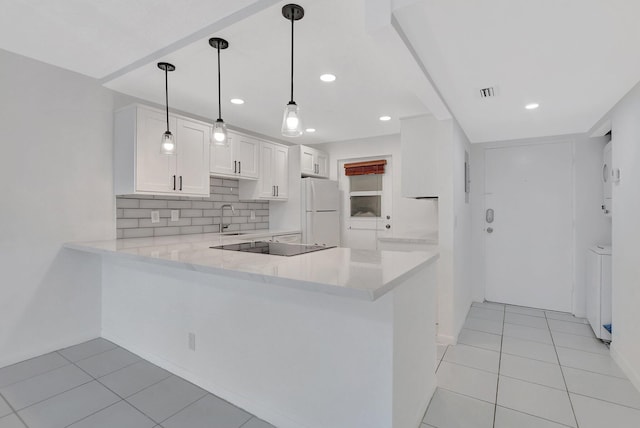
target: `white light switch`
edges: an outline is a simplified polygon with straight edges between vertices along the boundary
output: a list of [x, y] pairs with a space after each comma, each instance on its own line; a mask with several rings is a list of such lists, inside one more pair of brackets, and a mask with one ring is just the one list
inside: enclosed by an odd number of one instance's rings
[[160, 221], [159, 211], [151, 211], [151, 222], [154, 223], [159, 223]]
[[179, 210], [171, 210], [171, 221], [179, 221]]

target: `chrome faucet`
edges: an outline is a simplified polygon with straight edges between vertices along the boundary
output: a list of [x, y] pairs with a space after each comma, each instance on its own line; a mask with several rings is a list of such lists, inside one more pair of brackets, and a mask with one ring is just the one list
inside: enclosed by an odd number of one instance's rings
[[[235, 214], [235, 210], [232, 204], [225, 204], [221, 206], [221, 213], [223, 218], [224, 216], [224, 208], [228, 207], [229, 208], [231, 209], [232, 213], [232, 215]], [[223, 222], [222, 227], [222, 231], [226, 230], [230, 225], [231, 224], [224, 224]]]

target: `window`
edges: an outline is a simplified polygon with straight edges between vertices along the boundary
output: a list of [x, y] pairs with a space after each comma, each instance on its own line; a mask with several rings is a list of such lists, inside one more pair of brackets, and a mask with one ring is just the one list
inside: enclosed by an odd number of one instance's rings
[[350, 191], [350, 206], [351, 217], [374, 217], [378, 218], [382, 216], [382, 195], [383, 187], [381, 174], [371, 174], [367, 175], [354, 175], [349, 177]]

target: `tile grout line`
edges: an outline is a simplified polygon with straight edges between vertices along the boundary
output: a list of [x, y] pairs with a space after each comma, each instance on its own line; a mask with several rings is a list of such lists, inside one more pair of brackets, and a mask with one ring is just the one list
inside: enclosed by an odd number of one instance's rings
[[524, 414], [529, 416], [556, 424], [565, 427], [574, 428], [570, 426], [563, 423], [552, 420], [541, 416], [525, 412], [525, 411], [514, 409], [513, 408], [502, 405], [501, 405], [497, 407], [500, 407], [511, 410], [515, 412]]
[[548, 330], [551, 337], [558, 362], [563, 380], [565, 385], [567, 394], [576, 425], [577, 428], [579, 428], [579, 425], [573, 404], [571, 398], [566, 380], [559, 357], [553, 336], [553, 334], [550, 326], [545, 311], [545, 319], [547, 320]]
[[[99, 379], [103, 377], [117, 372], [133, 365], [141, 361], [147, 361], [140, 358], [140, 360], [134, 363], [121, 368], [98, 378], [95, 377], [74, 363], [71, 363], [92, 378], [92, 381], [95, 381], [114, 394], [121, 399], [113, 404], [90, 414], [72, 423], [76, 423], [110, 407], [118, 403], [123, 401], [131, 406], [153, 422], [158, 425], [160, 424], [140, 409], [127, 400], [128, 397], [123, 397], [115, 391], [110, 388], [99, 380]], [[172, 374], [167, 371], [170, 375], [154, 383], [131, 395], [130, 397], [151, 387], [169, 378]]]
[[502, 308], [504, 309], [503, 313], [502, 332], [500, 339], [500, 348], [498, 366], [498, 371], [496, 383], [496, 390], [494, 408], [493, 418], [493, 422], [492, 427], [495, 428], [496, 419], [497, 411], [498, 403], [497, 405], [498, 400], [500, 373], [502, 353], [503, 342], [504, 338], [504, 328], [506, 316], [506, 305]]
[[[206, 393], [201, 397], [183, 407], [169, 416], [165, 418], [160, 422], [157, 422], [157, 424], [161, 424], [165, 422], [179, 413], [194, 405], [205, 398], [210, 394], [208, 391], [204, 390]], [[252, 414], [249, 415], [253, 416]]]
[[28, 428], [28, 426], [21, 416], [18, 412], [8, 400], [0, 393], [0, 399], [2, 399], [12, 411], [10, 414], [3, 416], [3, 418], [12, 414], [14, 414], [20, 421], [24, 426]]

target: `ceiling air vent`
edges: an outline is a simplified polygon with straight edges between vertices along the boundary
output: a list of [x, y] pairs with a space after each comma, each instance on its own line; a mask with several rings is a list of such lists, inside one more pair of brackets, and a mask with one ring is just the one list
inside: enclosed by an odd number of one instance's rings
[[483, 88], [479, 90], [480, 92], [480, 98], [484, 99], [494, 97], [495, 95], [495, 91], [494, 87], [486, 87], [488, 88]]

